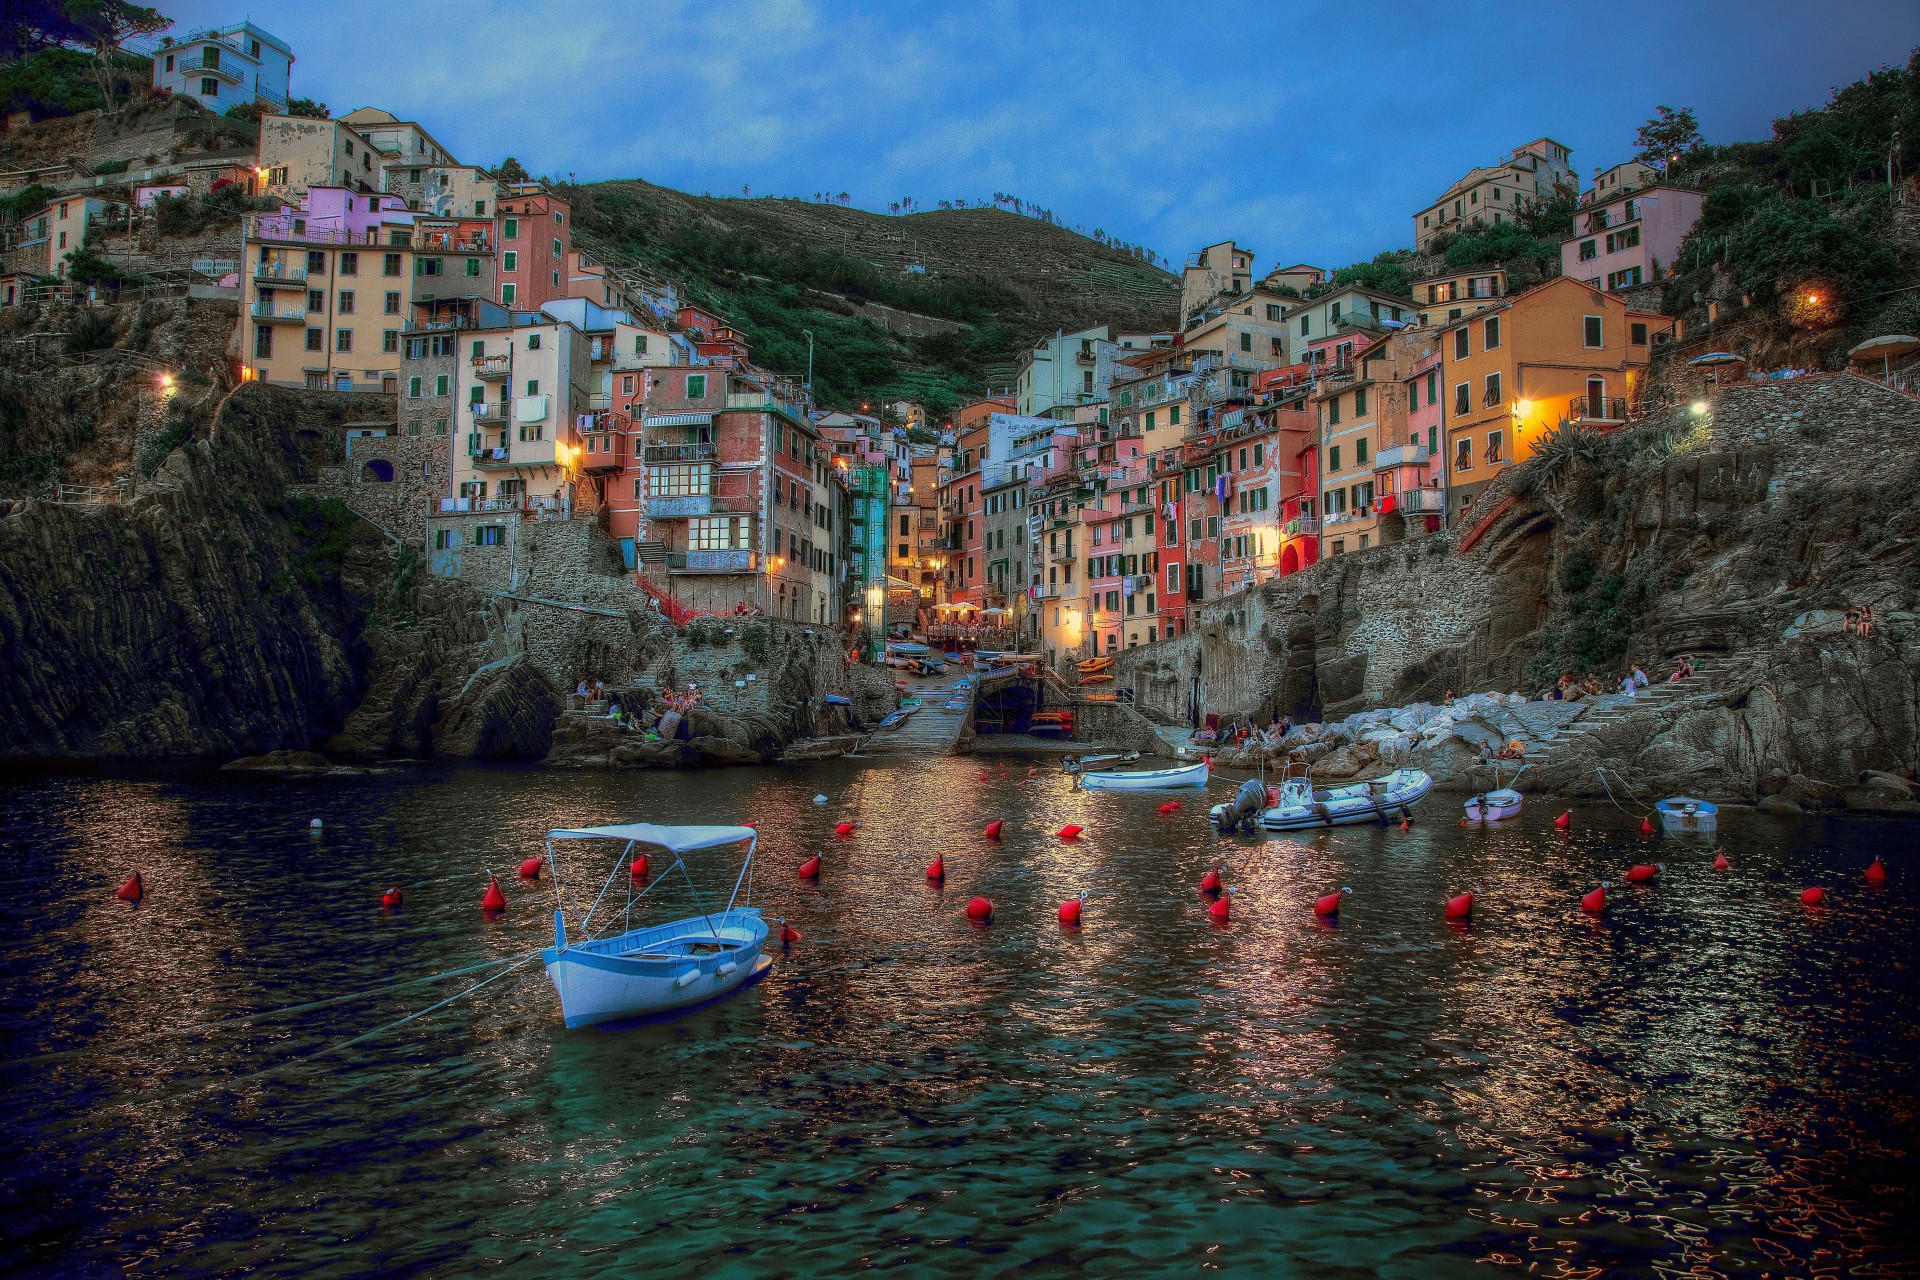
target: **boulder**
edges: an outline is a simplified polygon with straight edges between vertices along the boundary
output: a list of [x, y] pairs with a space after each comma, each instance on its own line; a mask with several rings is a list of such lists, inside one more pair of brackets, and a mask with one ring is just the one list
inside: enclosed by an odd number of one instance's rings
[[758, 751], [725, 738], [716, 736], [696, 736], [687, 744], [699, 755], [702, 765], [750, 765], [762, 763], [762, 757]]
[[242, 771], [284, 773], [326, 773], [334, 770], [334, 764], [324, 756], [312, 751], [280, 750], [261, 755], [242, 757], [222, 766], [223, 771]]
[[1764, 796], [1754, 806], [1761, 812], [1782, 816], [1793, 816], [1805, 814], [1805, 810], [1801, 805], [1781, 795], [1776, 794]]
[[442, 754], [480, 758], [535, 758], [547, 756], [560, 706], [558, 696], [532, 660], [523, 653], [482, 666], [447, 703], [445, 711], [434, 729], [434, 746]]

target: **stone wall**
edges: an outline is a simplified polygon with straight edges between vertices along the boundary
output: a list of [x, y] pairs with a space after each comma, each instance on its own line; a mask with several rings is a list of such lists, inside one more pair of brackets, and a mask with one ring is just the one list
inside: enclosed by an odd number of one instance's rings
[[450, 487], [449, 447], [444, 437], [356, 436], [346, 441], [346, 459], [341, 465], [320, 467], [313, 483], [291, 486], [289, 490], [318, 498], [338, 497], [349, 507], [406, 545], [425, 550], [430, 512]]

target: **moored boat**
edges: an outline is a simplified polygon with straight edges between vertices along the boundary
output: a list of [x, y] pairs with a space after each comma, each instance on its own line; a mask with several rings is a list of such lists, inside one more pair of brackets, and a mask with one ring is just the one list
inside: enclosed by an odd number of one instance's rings
[[[757, 842], [757, 832], [749, 826], [670, 826], [635, 823], [548, 831], [546, 844], [558, 902], [562, 888], [561, 863], [555, 843], [583, 840], [603, 841], [620, 847], [619, 856], [592, 906], [575, 926], [580, 939], [570, 942], [564, 909], [556, 906], [554, 946], [541, 951], [548, 975], [560, 998], [565, 1024], [569, 1029], [655, 1014], [711, 1002], [740, 988], [772, 963], [762, 952], [770, 930], [759, 909], [738, 901]], [[630, 924], [635, 905], [677, 869], [691, 885], [683, 854], [724, 847], [744, 842], [748, 851], [725, 909], [594, 939], [591, 933], [593, 918], [615, 880], [625, 872], [637, 847], [674, 854], [674, 862], [650, 885], [636, 894], [630, 889], [624, 906]]]
[[1521, 793], [1510, 788], [1500, 788], [1474, 796], [1464, 802], [1465, 819], [1473, 822], [1502, 820], [1520, 812], [1523, 800]]
[[1078, 785], [1088, 790], [1150, 790], [1203, 787], [1207, 785], [1210, 767], [1204, 762], [1167, 769], [1139, 771], [1087, 771], [1078, 775]]
[[1094, 767], [1106, 768], [1115, 765], [1132, 763], [1141, 759], [1141, 753], [1136, 751], [1097, 754], [1077, 757], [1068, 755], [1062, 759], [1062, 767], [1065, 772], [1078, 773]]
[[1655, 807], [1666, 830], [1685, 831], [1714, 829], [1717, 825], [1717, 807], [1708, 801], [1687, 797], [1672, 797], [1657, 802]]
[[1390, 819], [1409, 818], [1413, 807], [1432, 790], [1433, 779], [1423, 770], [1402, 768], [1372, 780], [1318, 790], [1305, 775], [1288, 776], [1280, 783], [1278, 803], [1261, 815], [1261, 826], [1270, 831], [1290, 831], [1370, 822], [1387, 823]]

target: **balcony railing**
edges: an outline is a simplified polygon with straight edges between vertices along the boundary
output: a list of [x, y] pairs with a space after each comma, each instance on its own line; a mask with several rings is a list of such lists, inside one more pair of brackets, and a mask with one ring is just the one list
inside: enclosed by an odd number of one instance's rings
[[1290, 536], [1313, 536], [1318, 534], [1320, 530], [1320, 522], [1316, 517], [1298, 516], [1287, 521], [1282, 527], [1283, 533]]
[[509, 376], [511, 365], [510, 357], [506, 355], [472, 357], [472, 361], [475, 377], [485, 380], [499, 380]]
[[249, 308], [249, 314], [253, 319], [274, 323], [304, 323], [307, 315], [307, 310], [304, 304], [297, 307], [280, 307], [271, 302], [263, 300], [253, 303]]
[[683, 442], [679, 443], [650, 443], [643, 446], [643, 462], [650, 464], [710, 460], [716, 458], [716, 446], [711, 442]]
[[504, 468], [512, 465], [509, 447], [505, 446], [473, 448], [469, 450], [469, 458], [471, 465], [477, 469], [487, 470]]
[[667, 559], [667, 566], [670, 572], [696, 573], [747, 573], [753, 570], [753, 552], [749, 550], [709, 550], [705, 551], [670, 552]]
[[1445, 509], [1445, 494], [1441, 489], [1430, 487], [1419, 487], [1403, 491], [1397, 496], [1398, 510], [1408, 514], [1443, 514]]
[[246, 69], [221, 62], [209, 62], [204, 54], [197, 56], [191, 55], [178, 59], [176, 63], [176, 71], [183, 74], [212, 74], [237, 85], [244, 83]]
[[473, 421], [479, 424], [503, 424], [507, 421], [510, 410], [510, 401], [503, 400], [496, 402], [475, 402], [468, 406]]
[[1623, 397], [1598, 397], [1579, 396], [1570, 398], [1567, 417], [1570, 422], [1591, 422], [1607, 424], [1623, 423], [1628, 420], [1628, 400]]
[[730, 410], [752, 410], [782, 413], [802, 423], [807, 421], [804, 411], [799, 405], [778, 397], [767, 391], [749, 391], [745, 392], [729, 392], [726, 397], [726, 408]]
[[308, 269], [303, 265], [297, 266], [282, 262], [255, 263], [253, 271], [253, 280], [264, 283], [275, 283], [304, 284], [308, 277]]

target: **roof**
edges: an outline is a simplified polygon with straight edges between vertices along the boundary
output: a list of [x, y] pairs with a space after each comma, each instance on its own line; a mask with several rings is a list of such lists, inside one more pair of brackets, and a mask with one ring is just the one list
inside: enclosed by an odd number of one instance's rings
[[682, 852], [718, 847], [756, 839], [758, 833], [754, 828], [743, 826], [669, 826], [646, 823], [636, 823], [582, 828], [549, 830], [546, 839], [617, 839]]

